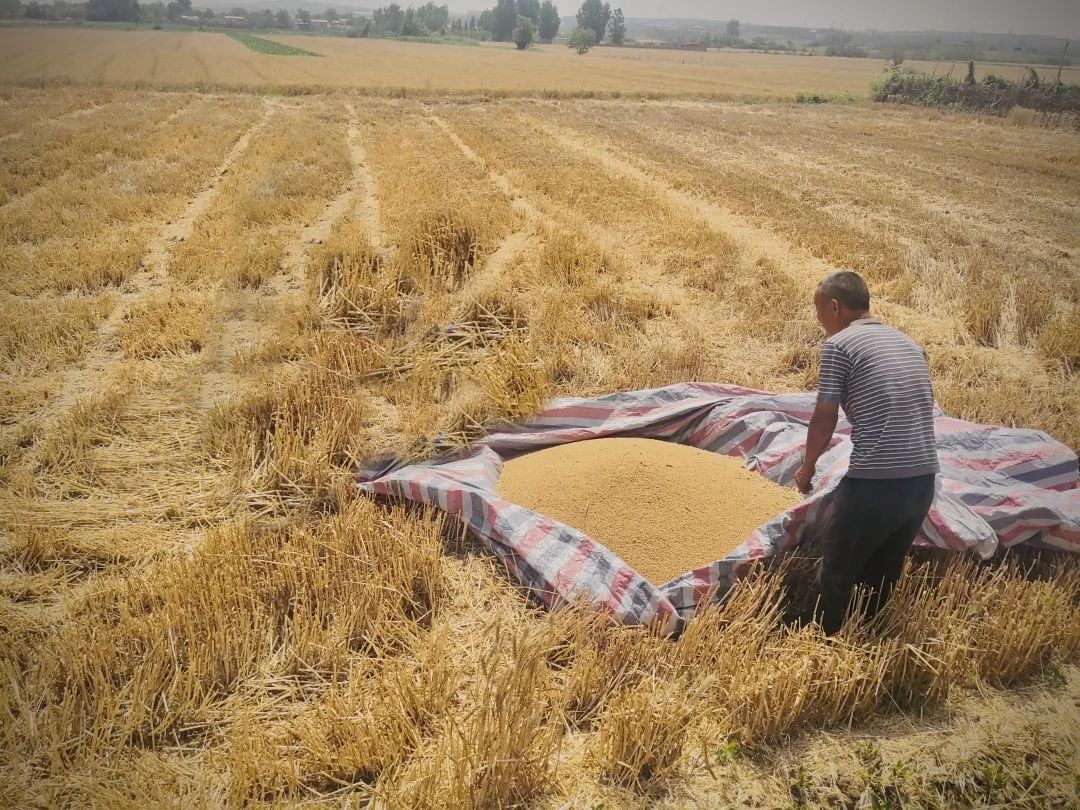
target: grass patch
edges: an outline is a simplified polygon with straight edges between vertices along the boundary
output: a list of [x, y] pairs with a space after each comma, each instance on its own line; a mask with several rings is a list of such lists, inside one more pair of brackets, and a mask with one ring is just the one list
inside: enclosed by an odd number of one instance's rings
[[255, 52], [271, 55], [294, 56], [322, 56], [321, 54], [287, 45], [250, 34], [239, 32], [228, 32], [226, 35], [236, 40]]
[[393, 39], [397, 41], [414, 42], [429, 44], [435, 44], [456, 45], [470, 47], [475, 47], [480, 45], [478, 40], [460, 37], [430, 35], [428, 36], [398, 36]]

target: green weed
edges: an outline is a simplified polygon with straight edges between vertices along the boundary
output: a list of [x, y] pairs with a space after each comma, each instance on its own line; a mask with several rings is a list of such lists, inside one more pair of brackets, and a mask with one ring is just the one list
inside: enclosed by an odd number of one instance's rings
[[226, 34], [255, 52], [270, 55], [297, 56], [322, 56], [320, 54], [259, 37], [245, 32], [230, 32]]

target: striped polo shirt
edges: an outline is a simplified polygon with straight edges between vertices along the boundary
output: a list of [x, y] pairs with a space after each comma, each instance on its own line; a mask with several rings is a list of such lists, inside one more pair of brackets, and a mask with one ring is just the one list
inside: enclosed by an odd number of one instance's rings
[[825, 340], [821, 353], [818, 402], [839, 403], [852, 427], [852, 450], [847, 476], [854, 478], [904, 478], [936, 473], [939, 469], [934, 430], [932, 390], [924, 351], [903, 333], [872, 318], [862, 318]]

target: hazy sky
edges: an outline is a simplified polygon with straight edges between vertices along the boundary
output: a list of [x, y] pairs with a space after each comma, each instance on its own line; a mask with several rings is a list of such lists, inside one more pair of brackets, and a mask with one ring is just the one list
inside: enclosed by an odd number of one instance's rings
[[1080, 38], [1080, 0], [894, 0], [890, 3], [883, 0], [609, 0], [613, 8], [621, 4], [627, 17], [686, 17], [712, 19], [727, 19], [734, 17], [753, 23], [818, 27], [875, 28], [889, 30], [936, 30], [1028, 33]]

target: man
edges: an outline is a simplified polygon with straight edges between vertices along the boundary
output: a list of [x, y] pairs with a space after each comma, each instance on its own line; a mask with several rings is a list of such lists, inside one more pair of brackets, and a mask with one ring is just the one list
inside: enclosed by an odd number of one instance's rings
[[869, 612], [873, 616], [888, 599], [902, 570], [904, 559], [933, 502], [938, 464], [934, 432], [932, 390], [924, 351], [904, 334], [870, 316], [870, 293], [863, 279], [855, 272], [834, 272], [822, 279], [813, 297], [817, 318], [827, 334], [821, 353], [818, 397], [809, 428], [804, 463], [795, 476], [799, 491], [809, 493], [818, 458], [827, 448], [834, 433], [840, 405], [852, 427], [852, 448], [848, 470], [834, 494], [832, 518], [826, 532], [818, 580], [820, 588], [819, 618], [827, 635], [839, 631], [856, 584], [870, 590]]

